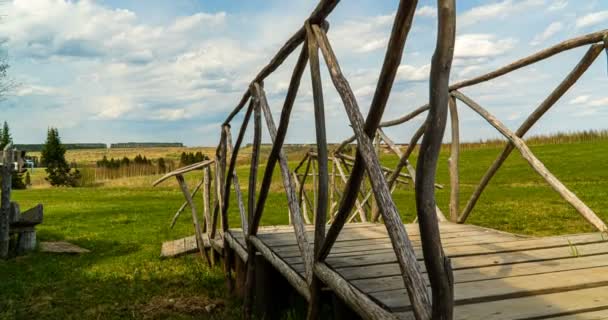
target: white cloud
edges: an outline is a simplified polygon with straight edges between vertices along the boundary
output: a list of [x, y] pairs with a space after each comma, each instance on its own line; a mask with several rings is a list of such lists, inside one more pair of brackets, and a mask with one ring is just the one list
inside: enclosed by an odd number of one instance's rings
[[608, 106], [608, 97], [606, 97], [604, 98], [595, 99], [595, 100], [589, 102], [589, 105], [593, 107], [599, 107]]
[[518, 12], [524, 11], [530, 8], [539, 6], [544, 4], [545, 0], [520, 0], [516, 1], [510, 0], [504, 0], [498, 2], [477, 6], [462, 14], [458, 18], [458, 24], [464, 26], [474, 24], [485, 20], [496, 19], [504, 19]]
[[549, 11], [556, 11], [564, 9], [568, 4], [568, 1], [564, 0], [553, 0], [555, 1], [551, 1], [551, 5], [548, 8]]
[[581, 95], [572, 99], [567, 103], [572, 104], [583, 104], [589, 101], [590, 97], [589, 95]]
[[397, 80], [408, 81], [423, 81], [428, 79], [430, 74], [430, 63], [419, 67], [408, 65], [399, 65], [397, 72]]
[[125, 115], [129, 112], [135, 109], [135, 107], [130, 99], [124, 97], [116, 96], [107, 96], [98, 98], [96, 102], [94, 103], [97, 109], [100, 110], [96, 115], [96, 118], [105, 120], [118, 119]]
[[328, 33], [329, 38], [339, 52], [353, 51], [357, 53], [368, 53], [386, 47], [391, 26], [394, 19], [394, 15], [383, 15], [346, 21]]
[[562, 22], [556, 21], [547, 26], [547, 28], [541, 33], [535, 36], [531, 43], [531, 45], [537, 45], [550, 38], [559, 32], [563, 30], [564, 26]]
[[416, 16], [425, 17], [436, 17], [437, 15], [437, 8], [432, 6], [423, 6], [417, 9], [415, 14]]
[[469, 58], [492, 57], [504, 54], [504, 53], [513, 48], [517, 41], [513, 38], [501, 39], [496, 39], [496, 36], [491, 34], [464, 34], [456, 37], [456, 41], [454, 55], [455, 58]]
[[608, 20], [608, 10], [604, 11], [600, 11], [588, 14], [584, 16], [577, 19], [576, 22], [576, 27], [578, 28], [582, 28], [592, 26], [599, 24]]

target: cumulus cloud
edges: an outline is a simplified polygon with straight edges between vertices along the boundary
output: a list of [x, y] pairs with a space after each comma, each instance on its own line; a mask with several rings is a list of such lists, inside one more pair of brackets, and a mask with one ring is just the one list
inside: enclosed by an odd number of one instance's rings
[[589, 101], [590, 100], [590, 96], [588, 95], [581, 95], [572, 99], [567, 103], [572, 104], [583, 104]]
[[496, 2], [475, 7], [461, 14], [458, 18], [459, 25], [465, 26], [492, 19], [504, 19], [516, 13], [527, 10], [527, 9], [540, 6], [544, 4], [545, 0], [520, 0], [516, 1], [510, 0], [505, 0]]
[[577, 19], [576, 22], [576, 26], [577, 28], [581, 28], [593, 26], [601, 23], [606, 21], [608, 18], [608, 10], [604, 11], [600, 11], [591, 13]]
[[333, 31], [329, 33], [329, 37], [339, 51], [353, 51], [359, 53], [368, 53], [385, 47], [388, 40], [388, 33], [394, 19], [394, 15], [383, 15], [376, 16], [345, 21], [347, 22], [335, 27]]
[[437, 9], [436, 7], [428, 6], [422, 6], [416, 10], [416, 16], [425, 17], [436, 17], [437, 15]]
[[559, 32], [563, 30], [564, 26], [562, 22], [557, 21], [548, 25], [543, 32], [535, 36], [531, 43], [531, 45], [537, 45], [541, 43], [550, 38]]
[[556, 11], [564, 9], [568, 4], [568, 1], [564, 0], [553, 0], [555, 1], [551, 1], [551, 3], [547, 9], [550, 11]]
[[454, 55], [455, 58], [483, 58], [492, 57], [504, 54], [504, 53], [513, 48], [513, 47], [517, 42], [514, 38], [498, 39], [495, 35], [489, 34], [464, 34], [456, 37], [456, 41]]

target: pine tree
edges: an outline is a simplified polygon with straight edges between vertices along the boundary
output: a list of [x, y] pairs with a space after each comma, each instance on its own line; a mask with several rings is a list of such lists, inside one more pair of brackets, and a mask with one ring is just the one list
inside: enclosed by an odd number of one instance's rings
[[7, 145], [12, 142], [12, 138], [11, 136], [9, 127], [6, 121], [4, 121], [3, 127], [1, 131], [0, 132], [0, 149], [2, 149]]
[[31, 184], [31, 179], [29, 171], [26, 171], [25, 178], [25, 184], [28, 186], [32, 185]]
[[47, 139], [45, 144], [41, 153], [42, 157], [42, 161], [46, 166], [47, 178], [44, 178], [54, 186], [76, 186], [80, 177], [78, 170], [71, 172], [70, 167], [65, 158], [66, 149], [61, 142], [57, 128], [49, 128], [47, 134]]

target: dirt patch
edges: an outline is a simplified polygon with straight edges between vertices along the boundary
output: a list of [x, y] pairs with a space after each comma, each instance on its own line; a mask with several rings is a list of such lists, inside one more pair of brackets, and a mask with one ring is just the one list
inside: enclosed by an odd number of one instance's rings
[[140, 311], [145, 319], [160, 319], [165, 318], [169, 315], [174, 314], [178, 314], [196, 316], [211, 315], [221, 310], [224, 306], [224, 301], [219, 299], [210, 299], [204, 296], [174, 297], [158, 296], [151, 299], [148, 303], [141, 306], [139, 311]]

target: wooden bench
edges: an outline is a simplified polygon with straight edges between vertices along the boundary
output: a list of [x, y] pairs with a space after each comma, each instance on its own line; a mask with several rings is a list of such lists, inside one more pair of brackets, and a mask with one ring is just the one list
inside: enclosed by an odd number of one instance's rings
[[19, 205], [15, 202], [10, 202], [9, 227], [9, 234], [11, 237], [16, 237], [16, 242], [11, 246], [15, 253], [15, 254], [19, 255], [36, 248], [36, 233], [35, 226], [43, 222], [43, 206], [40, 204], [22, 213], [21, 214]]

